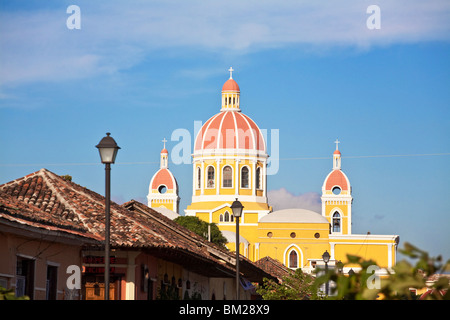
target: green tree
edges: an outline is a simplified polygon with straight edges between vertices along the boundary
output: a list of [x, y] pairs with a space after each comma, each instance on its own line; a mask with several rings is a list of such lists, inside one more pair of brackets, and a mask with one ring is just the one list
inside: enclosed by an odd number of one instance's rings
[[[317, 270], [316, 277], [303, 273], [299, 268], [282, 279], [280, 284], [272, 280], [264, 279], [263, 285], [257, 287], [257, 291], [264, 300], [291, 300], [314, 299], [347, 300], [372, 300], [376, 299], [397, 300], [411, 300], [419, 298], [410, 292], [410, 288], [422, 289], [427, 287], [427, 278], [432, 275], [439, 274], [443, 271], [450, 271], [450, 260], [443, 264], [441, 256], [431, 258], [428, 253], [406, 242], [401, 252], [412, 260], [417, 260], [415, 265], [406, 260], [399, 261], [388, 273], [388, 277], [380, 278], [373, 272], [379, 268], [373, 260], [365, 260], [358, 256], [348, 255], [348, 263], [353, 266], [358, 265], [360, 270], [349, 275], [340, 273], [336, 271], [345, 267], [342, 263], [335, 268], [329, 268], [328, 273], [324, 274], [323, 270]], [[427, 299], [436, 300], [444, 299], [450, 301], [449, 278], [442, 276], [429, 287], [433, 293], [427, 296]], [[334, 291], [329, 296], [325, 296], [320, 289], [324, 286], [327, 281], [336, 283]]]
[[[351, 275], [344, 275], [332, 270], [325, 274], [316, 278], [315, 283], [316, 290], [328, 281], [332, 281], [336, 283], [336, 289], [333, 295], [327, 297], [327, 299], [340, 300], [340, 299], [353, 300], [372, 300], [376, 299], [397, 300], [413, 300], [419, 298], [410, 292], [410, 288], [421, 289], [427, 287], [426, 280], [428, 276], [438, 273], [442, 270], [447, 270], [450, 266], [450, 260], [443, 264], [441, 255], [435, 258], [428, 255], [428, 253], [406, 242], [404, 248], [401, 252], [413, 260], [418, 259], [415, 266], [406, 260], [399, 261], [392, 269], [389, 273], [388, 277], [380, 279], [377, 285], [373, 286], [373, 280], [375, 277], [373, 270], [376, 265], [372, 260], [365, 260], [360, 257], [349, 255], [347, 256], [349, 263], [360, 265], [360, 271]], [[436, 291], [446, 292], [445, 295], [437, 294], [428, 295], [427, 299], [450, 299], [449, 284], [449, 279], [446, 277], [441, 277], [429, 288]]]
[[14, 289], [6, 289], [0, 286], [0, 300], [29, 300], [29, 298], [28, 296], [16, 297], [15, 294]]
[[263, 284], [258, 286], [256, 290], [259, 295], [261, 295], [264, 300], [299, 300], [318, 299], [317, 295], [317, 291], [314, 285], [314, 276], [304, 273], [301, 269], [297, 269], [288, 275], [284, 277], [280, 283], [278, 283], [271, 279], [264, 278]]
[[181, 225], [185, 227], [208, 240], [208, 226], [210, 226], [210, 230], [211, 242], [215, 243], [224, 248], [226, 248], [225, 245], [228, 241], [223, 235], [215, 223], [208, 223], [199, 219], [198, 217], [192, 216], [180, 216], [173, 220]]

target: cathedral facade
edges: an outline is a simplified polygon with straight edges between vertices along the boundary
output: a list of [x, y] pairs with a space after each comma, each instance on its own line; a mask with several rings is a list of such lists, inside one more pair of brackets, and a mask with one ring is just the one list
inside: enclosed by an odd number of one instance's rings
[[[300, 268], [307, 272], [313, 271], [317, 265], [323, 264], [322, 254], [326, 252], [330, 254], [330, 265], [340, 262], [347, 263], [347, 254], [355, 255], [374, 260], [382, 270], [390, 268], [395, 264], [399, 237], [395, 235], [352, 234], [352, 193], [350, 181], [341, 168], [341, 153], [338, 147], [338, 140], [332, 159], [332, 169], [324, 181], [322, 188], [322, 213], [297, 208], [272, 211], [267, 194], [267, 167], [268, 155], [263, 134], [255, 122], [241, 111], [240, 87], [232, 77], [232, 68], [230, 68], [230, 78], [224, 83], [221, 93], [221, 108], [205, 122], [195, 138], [192, 167], [192, 203], [184, 210], [186, 216], [195, 216], [207, 222], [216, 223], [228, 241], [227, 247], [235, 251], [236, 225], [230, 206], [236, 198], [245, 206], [240, 222], [240, 253], [254, 262], [268, 255], [292, 269]], [[161, 199], [160, 184], [153, 182], [159, 177], [154, 177], [150, 185], [149, 207], [152, 193]], [[178, 202], [177, 186], [175, 182], [171, 191], [174, 195], [172, 203]], [[359, 267], [347, 264], [343, 271], [347, 272], [352, 268], [356, 271]], [[160, 171], [166, 169], [162, 163]]]

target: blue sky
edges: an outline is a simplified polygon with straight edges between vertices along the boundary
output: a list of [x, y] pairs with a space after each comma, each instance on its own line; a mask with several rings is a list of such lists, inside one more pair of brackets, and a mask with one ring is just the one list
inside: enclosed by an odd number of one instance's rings
[[[205, 121], [220, 110], [220, 89], [227, 78], [230, 65], [235, 69], [233, 76], [241, 87], [241, 109], [269, 133], [279, 129], [279, 171], [268, 178], [269, 203], [317, 208], [322, 183], [332, 167], [331, 157], [336, 137], [341, 141], [342, 167], [353, 187], [353, 233], [399, 234], [401, 243], [407, 241], [434, 254], [450, 258], [450, 205], [447, 200], [450, 188], [450, 4], [446, 1], [376, 1], [381, 10], [381, 29], [369, 30], [365, 23], [370, 15], [366, 11], [372, 1], [248, 1], [2, 1], [0, 9], [0, 184], [15, 179], [44, 167], [58, 174], [70, 174], [76, 183], [103, 194], [104, 174], [95, 146], [108, 131], [122, 147], [112, 171], [112, 196], [119, 202], [145, 198], [152, 175], [158, 169], [162, 138], [167, 138], [169, 153], [178, 142], [169, 140], [176, 129], [184, 129], [194, 135], [194, 121]], [[169, 166], [179, 182], [182, 211], [190, 202], [193, 170], [189, 164], [173, 164]], [[66, 8], [74, 3], [81, 9], [81, 29], [68, 29]]]

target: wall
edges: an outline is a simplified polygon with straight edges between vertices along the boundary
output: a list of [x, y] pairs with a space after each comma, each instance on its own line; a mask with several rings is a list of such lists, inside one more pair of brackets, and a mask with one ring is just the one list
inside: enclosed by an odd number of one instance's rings
[[[56, 267], [56, 286], [57, 290], [56, 299], [60, 300], [65, 299], [80, 299], [78, 290], [74, 292], [69, 291], [66, 285], [66, 281], [70, 275], [66, 273], [68, 266], [73, 265], [81, 266], [80, 244], [63, 244], [55, 241], [61, 241], [59, 238], [36, 234], [36, 238], [23, 237], [10, 233], [0, 232], [0, 280], [9, 288], [16, 288], [16, 279], [17, 257], [29, 260], [34, 261], [33, 280], [33, 285], [34, 289], [30, 298], [36, 300], [46, 300], [47, 272], [48, 267]], [[30, 232], [29, 235], [35, 235]]]

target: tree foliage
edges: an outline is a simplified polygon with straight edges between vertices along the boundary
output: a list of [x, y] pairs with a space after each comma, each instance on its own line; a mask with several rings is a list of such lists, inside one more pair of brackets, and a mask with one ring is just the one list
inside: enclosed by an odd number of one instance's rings
[[[427, 288], [426, 280], [430, 276], [448, 269], [450, 265], [450, 260], [443, 264], [441, 256], [436, 257], [430, 257], [428, 253], [414, 246], [409, 243], [405, 243], [402, 253], [413, 260], [417, 260], [415, 265], [406, 260], [401, 260], [390, 270], [388, 270], [388, 275], [379, 279], [378, 285], [373, 285], [373, 280], [376, 277], [372, 267], [377, 265], [372, 261], [368, 261], [361, 258], [362, 257], [348, 255], [348, 263], [357, 264], [361, 267], [360, 271], [350, 276], [336, 273], [334, 270], [330, 270], [328, 274], [318, 277], [315, 282], [317, 288], [328, 281], [334, 281], [336, 284], [336, 289], [333, 295], [326, 298], [337, 300], [343, 299], [354, 300], [372, 300], [376, 299], [395, 300], [414, 300], [419, 297], [411, 292], [410, 288], [420, 289]], [[442, 276], [428, 287], [434, 293], [427, 296], [427, 299], [439, 300], [442, 299], [450, 300], [449, 283], [449, 278]]]
[[16, 297], [14, 289], [6, 289], [1, 286], [0, 287], [0, 300], [29, 300], [29, 298], [28, 296]]
[[215, 223], [208, 223], [194, 216], [180, 216], [173, 220], [181, 225], [185, 227], [208, 240], [208, 226], [210, 226], [210, 230], [211, 242], [212, 242], [226, 248], [225, 245], [227, 243], [227, 239], [223, 236], [221, 232]]
[[278, 283], [271, 279], [264, 278], [263, 284], [257, 287], [257, 293], [261, 295], [264, 300], [305, 300], [313, 298], [313, 299], [317, 298], [317, 291], [314, 286], [314, 276], [304, 273], [301, 269], [297, 269], [287, 276], [283, 277], [282, 281]]
[[[264, 284], [257, 289], [259, 294], [266, 300], [305, 299], [356, 300], [372, 300], [376, 299], [395, 300], [413, 300], [419, 297], [411, 292], [411, 288], [420, 289], [427, 288], [432, 291], [425, 299], [438, 300], [450, 300], [449, 277], [442, 276], [427, 286], [427, 277], [436, 274], [440, 274], [445, 270], [450, 272], [450, 260], [443, 264], [441, 256], [431, 258], [428, 253], [406, 242], [404, 249], [399, 251], [413, 260], [417, 260], [415, 265], [406, 260], [399, 261], [388, 273], [386, 277], [380, 277], [373, 272], [379, 268], [373, 260], [365, 260], [358, 256], [347, 255], [348, 263], [353, 266], [358, 265], [360, 270], [350, 275], [339, 273], [336, 269], [344, 268], [343, 264], [336, 268], [330, 268], [327, 274], [320, 270], [315, 277], [303, 273], [300, 269], [286, 277], [279, 283], [265, 279]], [[324, 296], [322, 289], [327, 282], [336, 284], [328, 296]]]

